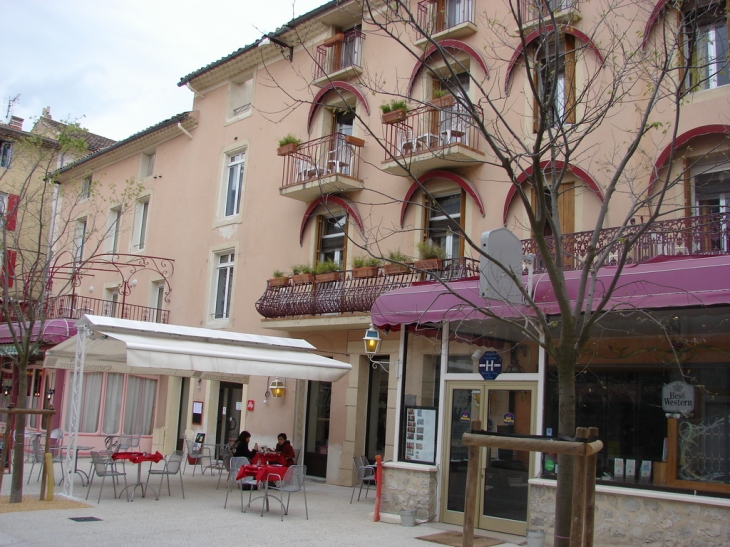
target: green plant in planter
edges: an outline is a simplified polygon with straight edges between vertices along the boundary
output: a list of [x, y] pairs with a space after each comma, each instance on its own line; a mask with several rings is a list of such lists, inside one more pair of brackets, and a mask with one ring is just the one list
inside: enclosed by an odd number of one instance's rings
[[380, 105], [381, 111], [385, 114], [393, 111], [400, 110], [408, 111], [408, 106], [406, 100], [402, 99], [397, 99], [393, 98], [389, 103], [384, 103]]
[[389, 261], [400, 263], [407, 263], [412, 261], [412, 258], [408, 256], [401, 252], [400, 248], [389, 251], [387, 257]]
[[279, 270], [275, 270], [272, 275], [273, 278], [280, 278], [287, 277], [285, 273]]
[[441, 98], [444, 97], [449, 94], [447, 90], [436, 88], [438, 89], [433, 89], [432, 96], [433, 99]]
[[323, 262], [319, 262], [316, 267], [314, 273], [319, 275], [320, 274], [329, 273], [333, 272], [340, 271], [340, 266], [332, 261], [328, 260]]
[[314, 269], [311, 265], [307, 264], [300, 264], [292, 266], [292, 271], [293, 275], [310, 274], [314, 274]]
[[282, 147], [289, 144], [294, 144], [298, 145], [301, 144], [301, 140], [292, 134], [291, 133], [278, 140], [278, 147]]
[[438, 245], [430, 241], [425, 242], [418, 243], [419, 256], [421, 260], [436, 259], [442, 259], [446, 258], [445, 250]]
[[355, 256], [352, 260], [352, 267], [355, 268], [374, 267], [378, 267], [382, 265], [382, 261], [374, 257], [368, 256]]

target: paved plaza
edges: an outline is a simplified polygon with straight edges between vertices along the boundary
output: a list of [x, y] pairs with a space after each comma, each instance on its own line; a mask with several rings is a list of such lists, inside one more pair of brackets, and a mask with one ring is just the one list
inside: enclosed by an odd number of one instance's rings
[[[226, 492], [225, 475], [217, 491], [218, 476], [200, 475], [199, 469], [194, 476], [189, 466], [184, 477], [185, 499], [181, 497], [179, 477], [171, 477], [171, 497], [164, 485], [158, 502], [152, 494], [142, 499], [139, 488], [133, 502], [114, 498], [110, 479], [106, 481], [100, 503], [96, 504], [101, 481], [95, 480], [89, 497], [90, 508], [0, 513], [0, 547], [60, 547], [83, 546], [116, 547], [214, 546], [281, 547], [334, 545], [341, 547], [365, 547], [378, 546], [425, 547], [437, 545], [414, 538], [460, 528], [440, 523], [421, 524], [414, 527], [404, 527], [399, 524], [373, 522], [374, 494], [372, 488], [367, 499], [350, 503], [351, 488], [328, 485], [312, 480], [306, 482], [309, 519], [305, 519], [304, 500], [300, 492], [292, 496], [288, 515], [281, 522], [279, 508], [272, 502], [270, 510], [261, 516], [262, 501], [255, 502], [245, 515], [241, 511], [240, 496], [234, 490], [229, 498], [227, 509], [223, 508]], [[505, 540], [502, 547], [511, 547], [524, 543], [525, 539], [490, 533]], [[33, 478], [23, 493], [38, 495], [40, 485], [35, 480], [37, 465]], [[87, 491], [76, 477], [74, 496], [83, 500]], [[127, 478], [131, 483], [137, 479], [134, 465], [127, 464]], [[9, 495], [10, 477], [5, 475], [1, 495]], [[96, 517], [101, 521], [75, 522], [70, 517]], [[88, 458], [79, 462], [81, 469], [88, 465]], [[248, 492], [244, 492], [244, 501], [248, 502]], [[149, 464], [143, 464], [144, 476]]]

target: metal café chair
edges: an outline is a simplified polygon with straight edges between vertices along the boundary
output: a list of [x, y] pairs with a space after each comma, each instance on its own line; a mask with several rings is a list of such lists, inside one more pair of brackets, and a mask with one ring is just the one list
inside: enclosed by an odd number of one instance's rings
[[124, 477], [125, 490], [127, 497], [127, 501], [129, 501], [129, 492], [127, 487], [126, 472], [121, 472], [117, 470], [114, 460], [109, 456], [102, 455], [98, 452], [91, 451], [91, 455], [93, 471], [90, 477], [86, 498], [87, 500], [91, 489], [91, 485], [95, 476], [102, 477], [102, 482], [100, 488], [99, 497], [97, 503], [100, 503], [101, 496], [106, 477], [111, 477], [114, 490], [114, 497], [117, 498], [116, 487], [116, 479], [121, 476]]
[[187, 452], [184, 465], [183, 472], [184, 473], [189, 462], [193, 467], [193, 477], [195, 473], [195, 467], [199, 465], [201, 469], [201, 474], [204, 474], [203, 460], [207, 459], [210, 464], [211, 461], [210, 448], [203, 445], [204, 446], [196, 446], [194, 441], [185, 439], [185, 443]]
[[356, 471], [356, 479], [354, 484], [350, 503], [353, 501], [355, 490], [359, 484], [360, 487], [358, 495], [358, 500], [359, 502], [363, 486], [366, 485], [366, 498], [369, 491], [369, 487], [376, 484], [375, 473], [375, 468], [368, 464], [367, 458], [365, 456], [359, 457], [353, 457], [353, 461]]
[[[271, 481], [272, 477], [276, 477], [279, 475], [269, 474], [269, 479], [265, 484], [265, 493], [261, 516], [263, 516], [264, 507], [268, 505], [269, 498], [273, 498], [280, 502], [281, 508], [281, 520], [283, 521], [284, 513], [288, 515], [289, 503], [291, 494], [302, 491], [304, 495], [305, 511], [306, 518], [308, 521], [308, 512], [305, 483], [306, 466], [302, 465], [293, 465], [288, 468], [283, 478]], [[269, 493], [269, 489], [280, 492], [279, 497]], [[284, 507], [283, 498], [284, 492], [287, 494], [287, 502]]]
[[164, 460], [164, 467], [161, 469], [153, 469], [151, 461], [146, 484], [148, 484], [151, 475], [160, 475], [160, 485], [158, 489], [158, 495], [157, 499], [159, 499], [159, 492], [161, 491], [163, 479], [167, 477], [168, 495], [171, 496], [169, 475], [179, 475], [181, 484], [182, 497], [185, 498], [181, 468], [184, 455], [182, 450], [177, 450]]
[[231, 490], [234, 484], [238, 485], [241, 492], [241, 509], [243, 512], [243, 486], [248, 485], [251, 491], [256, 487], [257, 483], [255, 477], [245, 477], [239, 480], [236, 480], [236, 476], [240, 468], [245, 465], [249, 465], [250, 463], [247, 457], [231, 457], [229, 464], [230, 470], [227, 482], [227, 491], [224, 506], [224, 510], [227, 506], [227, 501]]
[[232, 456], [232, 454], [229, 446], [225, 445], [214, 445], [215, 457], [209, 461], [209, 464], [204, 468], [203, 473], [205, 469], [210, 469], [212, 475], [215, 470], [219, 471], [219, 481], [216, 489], [219, 488], [223, 471], [230, 471], [229, 466], [229, 462]]

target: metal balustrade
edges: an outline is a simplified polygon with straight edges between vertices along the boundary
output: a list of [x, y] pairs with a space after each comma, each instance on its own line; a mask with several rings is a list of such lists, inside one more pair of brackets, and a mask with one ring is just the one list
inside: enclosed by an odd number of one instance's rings
[[336, 73], [344, 69], [351, 67], [360, 67], [363, 41], [366, 36], [358, 29], [353, 29], [346, 32], [337, 34], [322, 45], [318, 46], [316, 54], [316, 66], [315, 81]]
[[79, 319], [83, 314], [104, 316], [148, 322], [169, 323], [169, 310], [148, 307], [130, 304], [74, 295], [64, 295], [49, 299], [45, 316], [48, 319], [64, 318], [69, 319]]
[[426, 35], [433, 35], [467, 22], [474, 23], [473, 4], [473, 0], [422, 0], [418, 5], [417, 21], [419, 26]]
[[551, 14], [556, 14], [568, 10], [577, 10], [579, 2], [578, 0], [519, 0], [522, 23], [528, 23], [542, 19], [547, 23], [550, 22]]
[[361, 139], [340, 133], [332, 134], [300, 144], [294, 152], [285, 156], [282, 184], [282, 188], [290, 187], [316, 180], [330, 177], [341, 176], [359, 180], [360, 150], [365, 142]]

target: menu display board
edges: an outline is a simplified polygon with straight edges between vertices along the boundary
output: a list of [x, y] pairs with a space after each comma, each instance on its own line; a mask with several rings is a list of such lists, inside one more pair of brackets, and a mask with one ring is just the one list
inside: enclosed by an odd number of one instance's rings
[[416, 463], [435, 464], [436, 448], [437, 407], [413, 407], [405, 406], [406, 416], [405, 439], [406, 444], [405, 455], [405, 460]]

